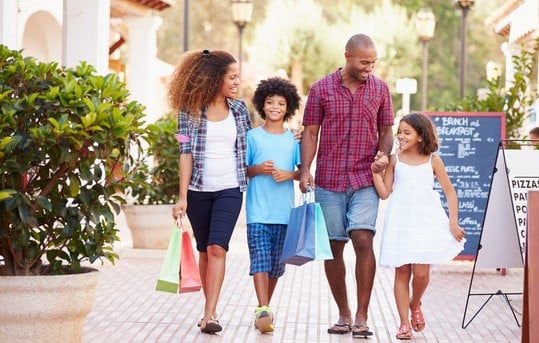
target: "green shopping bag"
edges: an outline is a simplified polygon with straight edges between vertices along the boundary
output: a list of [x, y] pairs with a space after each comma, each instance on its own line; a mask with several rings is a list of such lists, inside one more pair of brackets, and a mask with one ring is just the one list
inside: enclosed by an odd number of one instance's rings
[[159, 291], [174, 293], [178, 293], [178, 289], [180, 281], [180, 261], [181, 251], [182, 231], [178, 227], [174, 227], [169, 243], [164, 261], [156, 285], [156, 290]]

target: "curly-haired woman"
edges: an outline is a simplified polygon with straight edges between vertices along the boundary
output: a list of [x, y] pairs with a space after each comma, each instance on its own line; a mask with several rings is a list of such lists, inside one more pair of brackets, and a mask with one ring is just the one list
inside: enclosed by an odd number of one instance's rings
[[223, 330], [216, 316], [216, 309], [225, 273], [226, 257], [231, 236], [240, 212], [243, 198], [242, 193], [247, 189], [246, 144], [246, 133], [252, 127], [247, 107], [244, 101], [235, 98], [239, 92], [240, 79], [238, 63], [229, 52], [204, 50], [185, 53], [173, 74], [169, 89], [169, 97], [172, 108], [178, 111], [178, 140], [180, 144], [180, 181], [179, 201], [173, 208], [172, 216], [176, 219], [187, 214], [193, 230], [199, 255], [199, 268], [205, 300], [204, 316], [199, 323], [202, 332], [212, 334]]

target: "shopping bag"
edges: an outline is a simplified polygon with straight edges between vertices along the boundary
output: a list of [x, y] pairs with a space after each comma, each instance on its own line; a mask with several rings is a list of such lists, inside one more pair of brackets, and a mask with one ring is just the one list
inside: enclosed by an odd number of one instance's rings
[[331, 250], [324, 217], [320, 205], [314, 202], [313, 195], [313, 191], [309, 190], [306, 194], [302, 195], [302, 202], [299, 206], [292, 208], [283, 246], [283, 250], [280, 262], [299, 266], [314, 260], [325, 260], [333, 258]]
[[165, 257], [156, 285], [156, 290], [171, 293], [177, 293], [180, 280], [179, 274], [180, 270], [180, 263], [182, 232], [177, 226], [173, 229]]
[[182, 241], [180, 265], [180, 288], [179, 293], [195, 292], [200, 290], [202, 286], [201, 284], [201, 280], [196, 260], [189, 233], [187, 230], [183, 230], [181, 242]]

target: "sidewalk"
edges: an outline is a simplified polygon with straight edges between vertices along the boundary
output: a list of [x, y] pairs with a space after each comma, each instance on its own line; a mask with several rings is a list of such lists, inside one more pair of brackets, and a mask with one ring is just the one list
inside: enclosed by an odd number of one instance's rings
[[[94, 308], [87, 318], [84, 327], [84, 342], [321, 342], [355, 342], [351, 335], [328, 335], [326, 329], [339, 318], [326, 281], [322, 262], [312, 262], [300, 267], [288, 266], [276, 289], [271, 305], [275, 313], [275, 333], [261, 335], [253, 326], [253, 315], [256, 303], [252, 279], [248, 276], [249, 262], [244, 223], [239, 222], [233, 236], [227, 260], [227, 270], [218, 307], [219, 318], [224, 330], [216, 335], [202, 334], [196, 325], [201, 316], [203, 308], [203, 293], [171, 294], [155, 291], [155, 283], [166, 251], [132, 249], [128, 230], [119, 217], [122, 241], [117, 249], [121, 259], [113, 266], [107, 262], [102, 266], [94, 266], [101, 270], [101, 277], [97, 287]], [[448, 264], [431, 269], [431, 281], [423, 300], [426, 328], [422, 333], [415, 333], [411, 342], [520, 342], [521, 329], [517, 324], [508, 305], [502, 296], [493, 296], [466, 329], [461, 328], [474, 263], [466, 261], [454, 261]], [[377, 268], [369, 312], [369, 325], [374, 333], [369, 342], [397, 342], [395, 334], [399, 324], [392, 291], [393, 273], [391, 269]], [[476, 270], [471, 294], [492, 294], [499, 290], [505, 293], [522, 293], [523, 273], [521, 269], [509, 269], [504, 277], [495, 270]], [[347, 281], [352, 310], [355, 310], [353, 269], [354, 261], [352, 246], [348, 243], [345, 253], [348, 268]], [[468, 322], [489, 296], [471, 296], [465, 321]], [[521, 323], [522, 295], [515, 295], [508, 298], [518, 312], [517, 317]], [[375, 251], [380, 243], [375, 239]]]

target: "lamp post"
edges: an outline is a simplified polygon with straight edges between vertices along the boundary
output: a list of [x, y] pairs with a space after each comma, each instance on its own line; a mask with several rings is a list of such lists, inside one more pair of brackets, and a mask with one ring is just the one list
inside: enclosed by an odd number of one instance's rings
[[435, 16], [430, 8], [421, 8], [418, 13], [416, 19], [415, 26], [416, 32], [419, 38], [422, 43], [422, 70], [421, 93], [421, 111], [426, 111], [427, 95], [427, 77], [428, 55], [428, 42], [433, 36], [435, 28]]
[[243, 29], [251, 19], [252, 13], [252, 4], [251, 0], [231, 0], [232, 13], [232, 17], [233, 21], [238, 28], [239, 36], [239, 53], [238, 57], [239, 63], [240, 74], [241, 76], [242, 53], [242, 45]]
[[459, 77], [460, 84], [459, 89], [459, 93], [460, 99], [464, 97], [465, 80], [466, 58], [465, 50], [466, 44], [466, 20], [468, 12], [473, 5], [475, 0], [455, 0], [455, 5], [460, 8], [462, 13], [461, 20], [461, 34], [460, 69], [460, 79]]
[[184, 35], [183, 40], [183, 48], [184, 52], [188, 51], [189, 49], [189, 0], [184, 0], [184, 20], [183, 31]]

